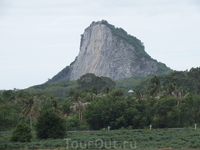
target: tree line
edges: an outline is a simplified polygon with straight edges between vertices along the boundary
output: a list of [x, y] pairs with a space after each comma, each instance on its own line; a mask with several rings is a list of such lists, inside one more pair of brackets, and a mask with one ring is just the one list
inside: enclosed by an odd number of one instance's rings
[[[115, 83], [109, 78], [95, 76], [94, 74], [85, 74], [77, 82], [79, 87], [75, 88], [71, 88], [67, 93], [65, 97], [57, 97], [53, 94], [41, 92], [35, 93], [31, 93], [25, 90], [20, 90], [16, 91], [8, 90], [1, 91], [0, 96], [0, 122], [1, 130], [13, 130], [16, 125], [20, 123], [27, 123], [33, 131], [37, 128], [38, 118], [47, 111], [58, 116], [66, 121], [65, 127], [64, 128], [68, 130], [77, 130], [100, 129], [107, 128], [108, 125], [112, 129], [129, 128], [133, 129], [146, 128], [151, 124], [155, 128], [186, 127], [191, 126], [195, 123], [200, 123], [200, 97], [198, 94], [198, 88], [192, 93], [188, 90], [182, 87], [177, 86], [181, 83], [176, 83], [176, 79], [166, 85], [164, 84], [167, 79], [156, 76], [149, 78], [148, 83], [143, 86], [143, 89], [134, 89], [134, 93], [129, 93], [122, 89], [114, 89]], [[191, 82], [195, 77], [197, 81], [196, 70], [193, 70], [194, 74], [191, 74]]]

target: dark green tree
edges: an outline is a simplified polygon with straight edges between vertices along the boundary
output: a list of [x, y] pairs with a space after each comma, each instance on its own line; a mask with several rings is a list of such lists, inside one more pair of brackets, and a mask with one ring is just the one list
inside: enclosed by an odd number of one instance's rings
[[62, 107], [62, 110], [65, 115], [69, 115], [71, 112], [70, 105], [71, 107], [71, 102], [67, 101], [65, 101], [61, 103]]
[[127, 128], [127, 127], [131, 126], [133, 128], [142, 128], [148, 125], [149, 121], [147, 111], [147, 106], [146, 101], [142, 100], [137, 100], [132, 97], [131, 97], [126, 98], [122, 97], [122, 94], [120, 90], [116, 91], [105, 97], [101, 97], [91, 102], [91, 104], [87, 106], [85, 111], [84, 112], [86, 122], [88, 123], [92, 130], [93, 129], [99, 129], [104, 128], [111, 125], [112, 129], [119, 129], [123, 127]]
[[115, 86], [115, 82], [111, 79], [107, 77], [103, 77], [95, 76], [97, 75], [90, 73], [88, 73], [84, 75], [80, 77], [81, 78], [77, 80], [78, 84], [81, 89], [93, 89], [91, 88], [96, 87], [98, 91], [98, 93], [102, 91], [104, 87], [108, 86], [109, 87], [111, 88], [109, 89], [113, 89]]
[[116, 90], [111, 92], [110, 95], [113, 97], [122, 97], [124, 95], [124, 91], [122, 89], [118, 89]]
[[19, 123], [14, 130], [11, 137], [11, 141], [16, 142], [30, 142], [30, 141], [32, 137], [31, 129], [29, 125], [25, 123]]
[[107, 86], [103, 88], [103, 93], [108, 94], [110, 90], [109, 86]]
[[59, 105], [57, 100], [53, 99], [51, 100], [52, 108], [52, 112], [61, 116], [63, 114], [61, 106]]
[[37, 137], [41, 139], [56, 138], [63, 138], [66, 134], [66, 124], [65, 120], [56, 114], [50, 111], [44, 111], [38, 118], [38, 120], [36, 126]]
[[179, 109], [176, 104], [176, 99], [172, 97], [164, 97], [156, 101], [154, 108], [156, 115], [154, 119], [154, 121], [153, 125], [158, 127], [161, 128], [171, 127], [175, 127], [179, 126], [178, 120], [179, 114]]
[[9, 102], [15, 99], [15, 93], [11, 90], [5, 90], [4, 92], [3, 90], [2, 97], [4, 102]]
[[199, 105], [198, 105], [199, 103], [197, 97], [195, 97], [191, 94], [187, 94], [189, 95], [187, 96], [186, 97], [181, 99], [181, 102], [179, 107], [181, 111], [180, 114], [180, 124], [183, 126], [190, 126], [195, 123], [198, 123], [196, 122], [195, 121], [195, 117], [198, 118], [199, 118], [199, 114], [197, 117], [196, 114], [198, 113]]
[[189, 72], [188, 71], [189, 83], [191, 84], [190, 88], [191, 92], [196, 94], [200, 94], [200, 76], [199, 78], [200, 71], [200, 67], [196, 67], [198, 68], [191, 68]]
[[165, 94], [169, 96], [173, 96], [173, 92], [175, 91], [175, 87], [173, 83], [171, 83], [171, 82], [167, 84], [165, 88]]
[[8, 103], [0, 104], [0, 125], [2, 130], [7, 130], [7, 129], [15, 127], [18, 122], [18, 119], [20, 110], [20, 106], [17, 104], [6, 102]]

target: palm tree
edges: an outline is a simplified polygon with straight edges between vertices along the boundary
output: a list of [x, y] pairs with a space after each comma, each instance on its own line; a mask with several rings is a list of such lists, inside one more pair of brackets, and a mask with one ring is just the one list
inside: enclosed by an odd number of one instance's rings
[[60, 107], [57, 102], [58, 101], [53, 99], [51, 100], [52, 108], [53, 113], [60, 115], [62, 114], [61, 108]]
[[164, 91], [166, 95], [171, 96], [173, 96], [172, 93], [175, 89], [175, 85], [174, 84], [170, 82], [171, 83], [167, 84], [165, 91]]
[[75, 92], [72, 96], [74, 101], [76, 102], [80, 101], [82, 96], [82, 92], [80, 91], [75, 91]]
[[89, 102], [83, 103], [81, 101], [77, 101], [79, 102], [74, 103], [74, 105], [70, 107], [73, 111], [78, 111], [78, 116], [80, 121], [81, 120], [82, 121], [83, 120], [83, 116], [82, 112], [86, 107], [89, 103], [90, 104]]
[[166, 89], [165, 93], [169, 96], [175, 97], [177, 100], [177, 108], [180, 104], [180, 100], [186, 97], [189, 93], [187, 93], [182, 89], [184, 88], [179, 87], [181, 88], [177, 88], [173, 83], [169, 83], [166, 87]]
[[171, 91], [171, 96], [175, 97], [177, 100], [177, 108], [180, 104], [181, 99], [185, 98], [189, 93], [187, 93], [185, 94], [184, 90], [180, 88], [179, 89], [175, 88], [173, 89], [175, 90]]
[[151, 78], [149, 83], [148, 90], [150, 95], [154, 97], [159, 96], [160, 96], [161, 91], [161, 87], [160, 78], [156, 76], [155, 76]]
[[23, 101], [23, 99], [25, 99], [28, 95], [28, 93], [22, 90], [18, 91], [17, 91], [15, 95], [14, 103], [18, 103], [18, 104], [22, 105]]
[[[185, 94], [184, 90], [180, 88], [177, 89], [173, 84], [169, 84], [168, 87], [168, 94], [171, 96], [175, 97], [177, 100], [177, 109], [179, 107], [181, 99], [185, 98], [189, 93], [187, 93]], [[180, 126], [180, 124], [181, 116], [179, 112], [179, 115], [178, 120]]]
[[30, 126], [32, 130], [32, 121], [33, 117], [37, 117], [40, 111], [40, 101], [35, 95], [34, 97], [30, 96], [28, 97], [26, 97], [23, 101], [23, 103], [22, 114], [26, 116], [29, 116], [30, 120]]
[[[79, 120], [83, 121], [81, 120], [83, 120], [83, 116], [82, 112], [86, 107], [89, 103], [89, 102], [82, 103], [84, 102], [81, 102], [85, 100], [83, 99], [85, 95], [84, 94], [83, 92], [79, 91], [75, 91], [71, 93], [71, 94], [73, 101], [74, 101], [73, 106], [70, 107], [70, 110], [71, 108], [74, 112], [78, 112], [78, 116]], [[93, 94], [92, 92], [91, 99], [93, 98]]]
[[142, 98], [142, 94], [140, 90], [141, 89], [137, 89], [135, 93], [135, 96], [137, 100], [143, 99]]

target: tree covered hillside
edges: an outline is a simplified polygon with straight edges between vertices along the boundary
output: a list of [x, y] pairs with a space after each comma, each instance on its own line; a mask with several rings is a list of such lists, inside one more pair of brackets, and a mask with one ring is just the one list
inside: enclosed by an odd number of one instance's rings
[[83, 76], [76, 82], [66, 82], [48, 83], [25, 90], [14, 91], [10, 90], [0, 91], [0, 125], [2, 130], [9, 130], [19, 123], [24, 122], [30, 125], [30, 127], [34, 129], [37, 122], [37, 119], [43, 111], [50, 111], [66, 119], [67, 121], [66, 127], [70, 130], [89, 129], [99, 129], [107, 127], [109, 124], [113, 129], [126, 128], [144, 128], [151, 124], [155, 127], [163, 128], [166, 127], [186, 127], [191, 126], [195, 123], [200, 123], [200, 114], [199, 77], [200, 68], [193, 68], [189, 71], [174, 71], [163, 76], [153, 76], [145, 79], [139, 78], [138, 85], [136, 79], [128, 81], [135, 86], [134, 93], [127, 93], [127, 90], [116, 88], [114, 90], [115, 82], [108, 78], [95, 76], [94, 74], [87, 74]]
[[[189, 70], [183, 71], [172, 71], [162, 75], [158, 76], [159, 80], [159, 84], [162, 91], [163, 92], [171, 91], [169, 90], [178, 91], [187, 92], [200, 95], [200, 75], [199, 77], [200, 72], [200, 68], [198, 67], [196, 68], [192, 68], [188, 71]], [[148, 91], [148, 90], [147, 86], [152, 79], [150, 79], [156, 75], [150, 75], [147, 77], [134, 77], [126, 79], [124, 79], [116, 81], [116, 88], [121, 88], [126, 90], [127, 91], [131, 89], [135, 91], [140, 89], [142, 91], [140, 92], [147, 93]]]

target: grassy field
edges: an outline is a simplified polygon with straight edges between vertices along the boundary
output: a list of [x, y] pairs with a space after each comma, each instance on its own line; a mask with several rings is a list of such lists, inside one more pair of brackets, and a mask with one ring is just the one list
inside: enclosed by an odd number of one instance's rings
[[41, 140], [36, 138], [35, 135], [30, 143], [10, 142], [9, 141], [11, 134], [5, 133], [0, 133], [0, 150], [27, 149], [69, 149], [127, 149], [164, 149], [186, 149], [184, 150], [191, 149], [200, 149], [200, 129], [195, 130], [193, 129], [175, 129], [167, 130], [161, 129], [163, 130], [113, 130], [109, 131], [87, 132], [82, 133], [80, 132], [73, 133], [69, 133], [65, 139], [53, 139]]

